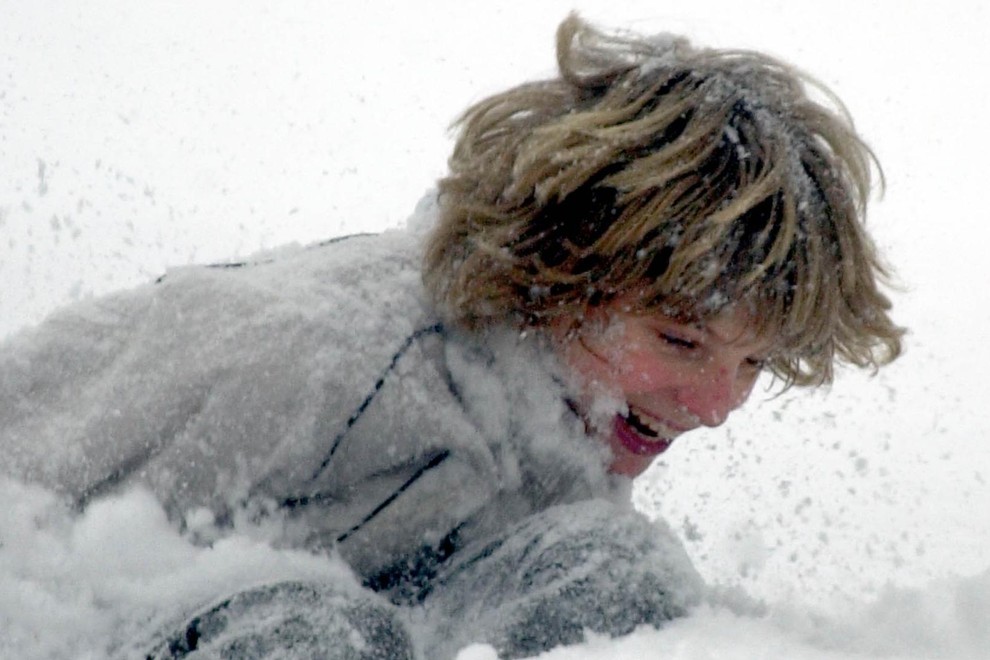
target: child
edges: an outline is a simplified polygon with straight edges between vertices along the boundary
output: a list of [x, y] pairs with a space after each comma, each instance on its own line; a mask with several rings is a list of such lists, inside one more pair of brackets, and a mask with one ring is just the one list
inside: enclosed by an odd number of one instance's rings
[[280, 544], [340, 555], [365, 587], [299, 582], [253, 585], [188, 614], [145, 650], [153, 657], [180, 657], [192, 653], [246, 656], [413, 657], [404, 620], [415, 619], [432, 632], [415, 643], [425, 657], [448, 657], [471, 640], [489, 642], [505, 657], [521, 657], [581, 639], [586, 629], [618, 635], [684, 614], [704, 589], [674, 534], [631, 510], [627, 485], [682, 434], [723, 423], [766, 369], [788, 386], [828, 383], [835, 360], [876, 368], [899, 355], [901, 330], [888, 318], [889, 302], [877, 287], [885, 274], [862, 223], [874, 160], [843, 113], [808, 98], [809, 81], [788, 66], [759, 54], [695, 49], [679, 38], [604, 35], [571, 15], [558, 29], [559, 78], [526, 84], [480, 102], [465, 113], [448, 175], [416, 214], [432, 223], [424, 248], [410, 232], [350, 237], [244, 264], [181, 269], [146, 287], [67, 309], [7, 343], [0, 354], [0, 461], [6, 474], [52, 487], [80, 508], [104, 494], [137, 485], [152, 489], [176, 523], [198, 533], [205, 511], [218, 530], [261, 521]]

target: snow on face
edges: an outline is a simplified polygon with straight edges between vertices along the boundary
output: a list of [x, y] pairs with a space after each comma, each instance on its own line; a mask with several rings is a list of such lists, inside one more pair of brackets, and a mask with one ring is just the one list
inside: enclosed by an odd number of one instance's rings
[[[660, 314], [632, 314], [622, 299], [600, 310], [573, 335], [557, 339], [565, 361], [574, 372], [585, 400], [580, 404], [595, 431], [612, 450], [611, 472], [632, 477], [640, 475], [677, 437], [702, 426], [717, 427], [748, 398], [773, 343], [749, 331], [745, 315], [740, 310], [723, 313], [703, 325], [685, 323]], [[610, 410], [593, 402], [604, 396], [619, 403]]]

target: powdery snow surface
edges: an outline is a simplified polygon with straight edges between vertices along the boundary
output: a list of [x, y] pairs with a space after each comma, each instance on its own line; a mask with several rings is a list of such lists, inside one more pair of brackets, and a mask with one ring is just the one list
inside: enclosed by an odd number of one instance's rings
[[[450, 144], [444, 128], [467, 103], [508, 85], [552, 73], [554, 25], [573, 7], [592, 19], [643, 30], [683, 32], [708, 44], [758, 48], [796, 62], [839, 92], [886, 168], [887, 192], [871, 213], [870, 228], [897, 272], [896, 317], [910, 329], [905, 357], [873, 378], [842, 371], [834, 388], [817, 392], [757, 393], [726, 427], [685, 436], [637, 484], [634, 501], [647, 514], [670, 521], [715, 592], [707, 605], [665, 628], [548, 652], [544, 658], [990, 658], [990, 459], [986, 332], [990, 319], [986, 272], [985, 169], [974, 155], [990, 152], [990, 135], [983, 128], [990, 84], [974, 70], [986, 57], [987, 8], [980, 2], [802, 2], [701, 0], [673, 5], [648, 1], [329, 3], [312, 1], [139, 4], [104, 0], [81, 4], [0, 0], [0, 246], [0, 335], [6, 335], [69, 301], [145, 282], [176, 265], [242, 258], [258, 250], [402, 224], [422, 192], [440, 175]], [[264, 530], [246, 529], [205, 549], [176, 532], [151, 497], [139, 491], [114, 496], [75, 516], [40, 489], [5, 480], [0, 494], [0, 658], [132, 658], [147, 631], [168, 623], [182, 607], [247, 584], [298, 577], [350, 582], [345, 566], [267, 546]], [[492, 658], [491, 648], [463, 649], [460, 660]]]
[[148, 492], [134, 491], [96, 503], [81, 516], [72, 516], [50, 492], [0, 479], [0, 494], [5, 504], [0, 517], [0, 658], [77, 658], [138, 657], [141, 647], [150, 644], [157, 629], [175, 623], [175, 617], [184, 609], [198, 605], [248, 585], [293, 578], [327, 580], [359, 589], [346, 566], [304, 553], [273, 550], [268, 544], [246, 532], [217, 541], [209, 548], [194, 545], [168, 524], [164, 511]]
[[[264, 530], [242, 529], [207, 548], [193, 544], [168, 524], [163, 510], [149, 494], [138, 489], [94, 504], [81, 517], [70, 514], [49, 492], [14, 482], [0, 480], [0, 494], [6, 506], [0, 511], [0, 584], [4, 585], [0, 599], [0, 658], [134, 658], [153, 641], [157, 630], [175, 623], [181, 612], [243, 587], [282, 579], [330, 580], [358, 589], [344, 564], [298, 552], [273, 549], [263, 541]], [[593, 635], [586, 644], [553, 650], [538, 656], [549, 660], [676, 658], [685, 660], [779, 658], [802, 660], [851, 660], [859, 658], [984, 658], [990, 645], [990, 571], [977, 577], [940, 580], [920, 590], [889, 589], [875, 603], [828, 616], [812, 615], [797, 604], [776, 604], [761, 614], [740, 594], [713, 594], [710, 603], [661, 630], [645, 628], [618, 640]], [[461, 650], [457, 660], [486, 660], [497, 657], [489, 646], [477, 645]]]

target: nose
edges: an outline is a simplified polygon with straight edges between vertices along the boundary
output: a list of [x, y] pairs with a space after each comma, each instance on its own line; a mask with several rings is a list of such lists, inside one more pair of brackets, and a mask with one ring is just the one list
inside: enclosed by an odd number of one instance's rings
[[713, 428], [719, 426], [725, 422], [731, 412], [738, 408], [745, 396], [738, 391], [736, 369], [722, 367], [717, 369], [706, 370], [691, 387], [683, 389], [680, 396], [680, 403], [688, 413], [697, 419], [702, 425]]

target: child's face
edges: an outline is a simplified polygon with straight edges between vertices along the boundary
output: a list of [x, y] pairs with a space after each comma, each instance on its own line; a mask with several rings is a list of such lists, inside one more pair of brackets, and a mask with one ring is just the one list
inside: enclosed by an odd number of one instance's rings
[[[655, 457], [667, 449], [675, 438], [700, 426], [717, 427], [748, 398], [774, 342], [751, 331], [747, 314], [737, 309], [720, 314], [701, 325], [682, 323], [663, 315], [632, 313], [622, 299], [596, 310], [594, 318], [586, 319], [574, 337], [557, 333], [557, 343], [564, 361], [576, 376], [581, 400], [576, 402], [592, 431], [608, 444], [613, 456], [609, 471], [633, 477], [643, 472]], [[612, 405], [607, 414], [596, 414], [596, 403], [617, 399], [619, 406]]]

